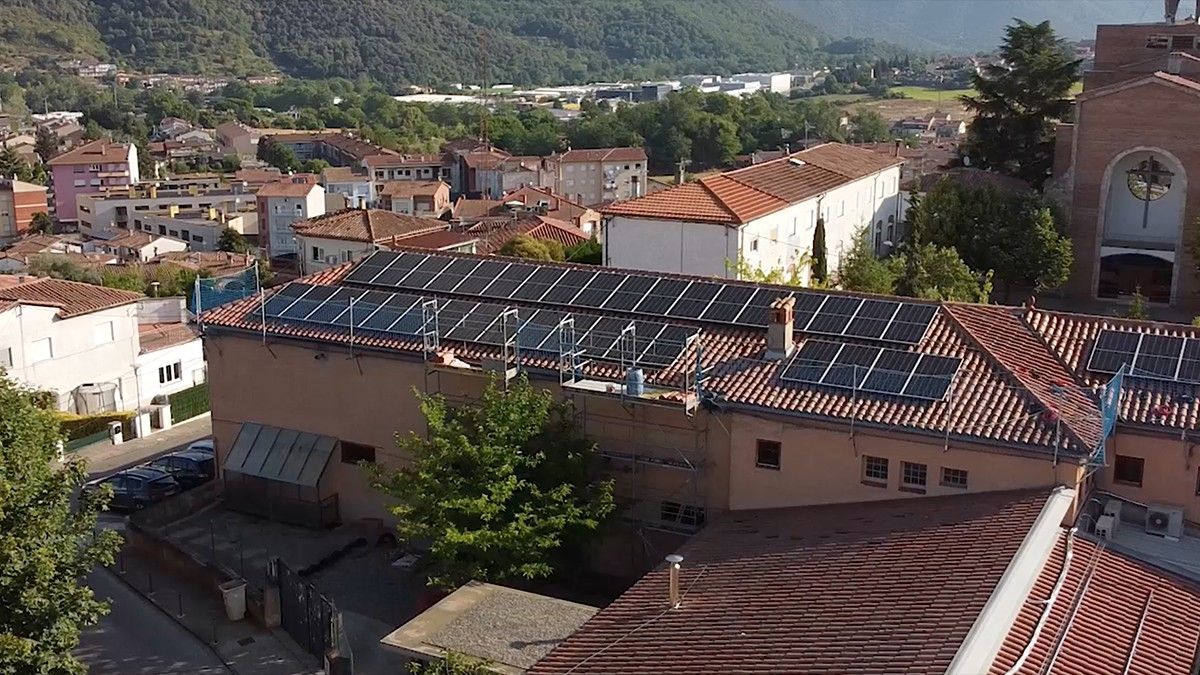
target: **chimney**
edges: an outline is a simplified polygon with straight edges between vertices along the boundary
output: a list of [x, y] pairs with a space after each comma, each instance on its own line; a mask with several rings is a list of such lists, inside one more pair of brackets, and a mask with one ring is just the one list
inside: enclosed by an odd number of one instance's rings
[[794, 297], [787, 297], [775, 300], [770, 307], [770, 319], [767, 330], [767, 344], [766, 359], [776, 361], [784, 359], [790, 355], [794, 347]]
[[896, 139], [894, 143], [894, 156], [900, 158], [902, 141], [900, 139]]
[[668, 564], [669, 574], [669, 604], [671, 609], [679, 608], [681, 604], [681, 597], [679, 587], [679, 574], [683, 557], [678, 554], [671, 554], [665, 557]]
[[1174, 74], [1178, 75], [1180, 73], [1182, 64], [1182, 55], [1177, 52], [1173, 52], [1168, 55], [1167, 62], [1167, 72], [1170, 74]]
[[150, 199], [156, 199], [158, 191], [158, 184], [151, 184], [148, 190]]

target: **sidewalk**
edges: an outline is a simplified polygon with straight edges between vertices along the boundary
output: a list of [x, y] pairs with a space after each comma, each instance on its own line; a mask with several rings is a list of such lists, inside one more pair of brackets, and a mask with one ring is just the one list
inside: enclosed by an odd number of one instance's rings
[[69, 455], [87, 460], [89, 474], [94, 478], [125, 468], [139, 464], [162, 454], [178, 449], [182, 450], [188, 443], [211, 436], [211, 416], [206, 414], [165, 430], [155, 433], [143, 438], [137, 438], [115, 446], [107, 440], [85, 446]]
[[232, 671], [241, 675], [307, 675], [322, 672], [317, 659], [307, 654], [281, 631], [270, 631], [254, 625], [249, 619], [233, 622], [227, 619], [221, 598], [215, 590], [207, 588], [164, 567], [126, 546], [112, 569], [114, 575], [212, 648]]

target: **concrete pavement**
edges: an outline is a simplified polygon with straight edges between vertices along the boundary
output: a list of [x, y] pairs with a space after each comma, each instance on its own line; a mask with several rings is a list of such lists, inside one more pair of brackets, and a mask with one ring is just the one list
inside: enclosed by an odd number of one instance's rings
[[110, 600], [112, 611], [96, 625], [83, 631], [75, 653], [88, 667], [90, 673], [107, 673], [137, 675], [176, 674], [225, 675], [231, 672], [213, 650], [184, 629], [166, 614], [150, 604], [102, 567], [94, 571], [86, 580], [98, 597]]
[[137, 465], [173, 451], [184, 449], [190, 442], [211, 436], [211, 417], [206, 414], [166, 430], [141, 438], [134, 439], [116, 446], [107, 440], [83, 447], [70, 455], [87, 459], [89, 473], [91, 478], [103, 477], [122, 469]]

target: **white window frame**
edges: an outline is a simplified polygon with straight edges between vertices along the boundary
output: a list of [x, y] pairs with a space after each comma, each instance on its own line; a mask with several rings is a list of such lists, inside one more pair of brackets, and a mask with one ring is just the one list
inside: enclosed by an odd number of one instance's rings
[[[53, 359], [54, 353], [53, 341], [51, 337], [46, 337], [30, 342], [27, 351], [27, 360], [29, 364], [34, 364]], [[44, 345], [44, 355], [41, 349], [41, 345]]]
[[12, 351], [11, 347], [0, 347], [0, 368], [13, 368], [13, 363]]
[[159, 385], [165, 385], [181, 381], [182, 379], [182, 362], [178, 361], [158, 368]]

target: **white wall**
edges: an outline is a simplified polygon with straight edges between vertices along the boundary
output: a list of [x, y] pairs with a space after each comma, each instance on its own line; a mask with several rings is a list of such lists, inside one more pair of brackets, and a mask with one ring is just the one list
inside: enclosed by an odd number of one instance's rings
[[[70, 410], [75, 405], [71, 393], [80, 385], [90, 383], [112, 383], [117, 385], [116, 404], [119, 409], [130, 409], [137, 405], [137, 386], [133, 374], [133, 366], [139, 347], [136, 303], [66, 319], [56, 319], [58, 310], [54, 308], [22, 305], [0, 314], [0, 353], [10, 349], [13, 365], [9, 372], [14, 378], [35, 388], [58, 392], [60, 408]], [[46, 338], [51, 340], [52, 358], [35, 363], [30, 362], [34, 343]], [[111, 321], [112, 341], [98, 339], [97, 328]]]
[[825, 213], [826, 245], [830, 274], [836, 271], [842, 251], [850, 248], [859, 227], [873, 227], [879, 222], [885, 233], [889, 216], [898, 221], [897, 208], [900, 204], [899, 167], [894, 167], [747, 223], [740, 230], [716, 224], [618, 217], [608, 219], [603, 236], [606, 266], [729, 278], [728, 261], [736, 261], [740, 253], [748, 264], [764, 269], [791, 268], [811, 253], [815, 225], [819, 212]]
[[304, 197], [273, 197], [263, 200], [266, 202], [270, 255], [275, 256], [298, 252], [291, 225], [298, 220], [314, 217], [325, 214], [325, 189], [318, 185]]
[[[374, 244], [365, 242], [329, 239], [296, 235], [296, 240], [299, 247], [299, 255], [302, 273], [306, 275], [311, 274], [350, 260], [356, 260], [375, 250]], [[313, 251], [314, 246], [321, 249], [319, 258], [314, 260]], [[337, 262], [331, 264], [325, 260], [330, 256], [337, 256]]]
[[[1141, 242], [1173, 248], [1178, 240], [1183, 218], [1186, 193], [1186, 183], [1182, 169], [1170, 158], [1159, 152], [1139, 151], [1122, 158], [1112, 167], [1109, 192], [1104, 217], [1104, 234], [1106, 239], [1121, 242]], [[1151, 201], [1147, 211], [1145, 202], [1130, 191], [1128, 184], [1128, 171], [1137, 169], [1139, 163], [1152, 156], [1157, 160], [1163, 168], [1174, 173], [1170, 189], [1160, 197]], [[1142, 229], [1144, 215], [1147, 227]]]
[[[136, 359], [136, 368], [141, 405], [150, 405], [155, 397], [168, 395], [206, 381], [206, 370], [201, 337], [197, 337], [189, 342], [174, 345], [138, 355]], [[179, 377], [175, 379], [175, 364], [179, 364]]]

